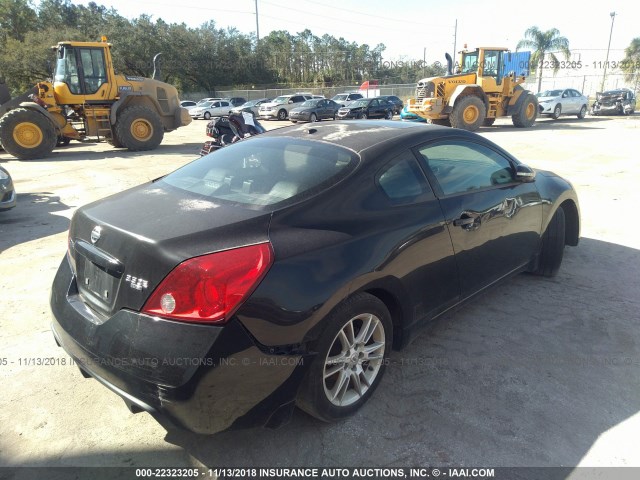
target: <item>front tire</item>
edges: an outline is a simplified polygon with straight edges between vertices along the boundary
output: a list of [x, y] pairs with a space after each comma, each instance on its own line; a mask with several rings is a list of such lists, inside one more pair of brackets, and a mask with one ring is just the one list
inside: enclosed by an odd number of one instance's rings
[[164, 135], [163, 124], [156, 112], [144, 106], [133, 105], [125, 108], [119, 116], [115, 126], [115, 134], [114, 138], [118, 139], [122, 145], [131, 151], [146, 151], [156, 149], [162, 140]]
[[486, 108], [484, 102], [479, 98], [472, 95], [468, 95], [457, 101], [450, 116], [451, 127], [458, 128], [470, 131], [477, 131], [482, 124], [486, 115]]
[[277, 116], [278, 120], [282, 120], [280, 121], [286, 120], [288, 115], [286, 110], [282, 109], [278, 112]]
[[557, 120], [561, 116], [562, 110], [562, 108], [560, 104], [556, 105], [552, 114], [551, 115], [552, 118]]
[[318, 353], [304, 378], [297, 399], [297, 404], [302, 410], [319, 419], [327, 422], [341, 419], [354, 413], [368, 400], [378, 385], [384, 373], [385, 361], [390, 351], [392, 343], [392, 321], [388, 310], [382, 301], [376, 297], [366, 293], [357, 293], [337, 306], [325, 320], [327, 327], [315, 344], [310, 347]]
[[6, 152], [21, 160], [29, 160], [43, 158], [49, 156], [57, 144], [58, 136], [52, 123], [49, 119], [39, 112], [23, 108], [17, 108], [6, 113], [0, 120], [0, 143]]
[[212, 115], [208, 112], [205, 112], [203, 116], [204, 120], [210, 120], [211, 116]]
[[534, 273], [541, 276], [552, 277], [556, 275], [562, 262], [565, 244], [565, 232], [566, 228], [564, 211], [562, 207], [558, 207], [544, 233], [542, 239], [542, 245], [538, 260], [538, 266]]
[[492, 126], [495, 122], [496, 118], [485, 118], [482, 124], [483, 126], [488, 127]]
[[310, 116], [310, 122], [313, 123], [317, 122], [318, 121], [317, 116], [315, 113], [312, 113]]

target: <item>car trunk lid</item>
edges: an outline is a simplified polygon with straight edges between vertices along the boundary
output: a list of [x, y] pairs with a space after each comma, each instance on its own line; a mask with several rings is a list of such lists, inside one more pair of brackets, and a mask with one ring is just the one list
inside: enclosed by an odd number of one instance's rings
[[140, 310], [153, 290], [171, 270], [184, 260], [209, 253], [268, 241], [268, 230], [271, 216], [269, 212], [219, 204], [194, 194], [164, 184], [161, 188], [153, 183], [141, 186], [86, 206], [78, 210], [72, 222], [69, 235], [69, 253], [76, 277], [78, 291], [87, 305], [105, 318], [123, 308]]

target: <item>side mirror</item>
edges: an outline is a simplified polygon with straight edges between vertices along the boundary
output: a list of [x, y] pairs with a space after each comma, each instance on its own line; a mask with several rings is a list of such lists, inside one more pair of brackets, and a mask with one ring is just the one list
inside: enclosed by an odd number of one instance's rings
[[523, 183], [534, 182], [536, 174], [534, 170], [530, 167], [524, 164], [516, 165], [516, 179]]
[[289, 104], [293, 104], [294, 103], [293, 100], [289, 100], [288, 103]]

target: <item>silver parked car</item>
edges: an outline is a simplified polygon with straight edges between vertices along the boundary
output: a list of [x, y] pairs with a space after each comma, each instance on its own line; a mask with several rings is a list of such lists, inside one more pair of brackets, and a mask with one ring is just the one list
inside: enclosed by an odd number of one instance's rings
[[16, 193], [13, 184], [12, 179], [8, 171], [2, 167], [0, 167], [0, 211], [8, 210], [16, 206]]
[[274, 99], [272, 98], [262, 98], [260, 99], [250, 100], [239, 106], [233, 108], [232, 111], [234, 113], [239, 113], [243, 111], [247, 112], [251, 112], [258, 117], [259, 112], [259, 108], [262, 104], [270, 102]]
[[233, 106], [229, 101], [223, 100], [218, 100], [216, 101], [206, 102], [190, 109], [189, 114], [193, 119], [202, 118], [208, 120], [212, 117], [217, 116], [228, 115]]
[[588, 98], [578, 91], [574, 89], [554, 89], [540, 92], [536, 94], [539, 105], [539, 113], [543, 115], [548, 115], [557, 120], [562, 115], [575, 115], [580, 119], [585, 118], [588, 107]]

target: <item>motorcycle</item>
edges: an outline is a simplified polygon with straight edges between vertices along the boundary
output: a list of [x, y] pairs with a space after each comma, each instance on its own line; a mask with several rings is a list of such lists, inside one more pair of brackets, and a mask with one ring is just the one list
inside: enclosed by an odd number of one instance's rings
[[249, 137], [264, 133], [267, 130], [261, 125], [252, 112], [242, 112], [238, 113], [231, 113], [227, 116], [215, 117], [207, 124], [206, 131], [206, 135], [214, 139], [205, 142], [200, 152], [201, 156], [208, 154], [218, 149]]

